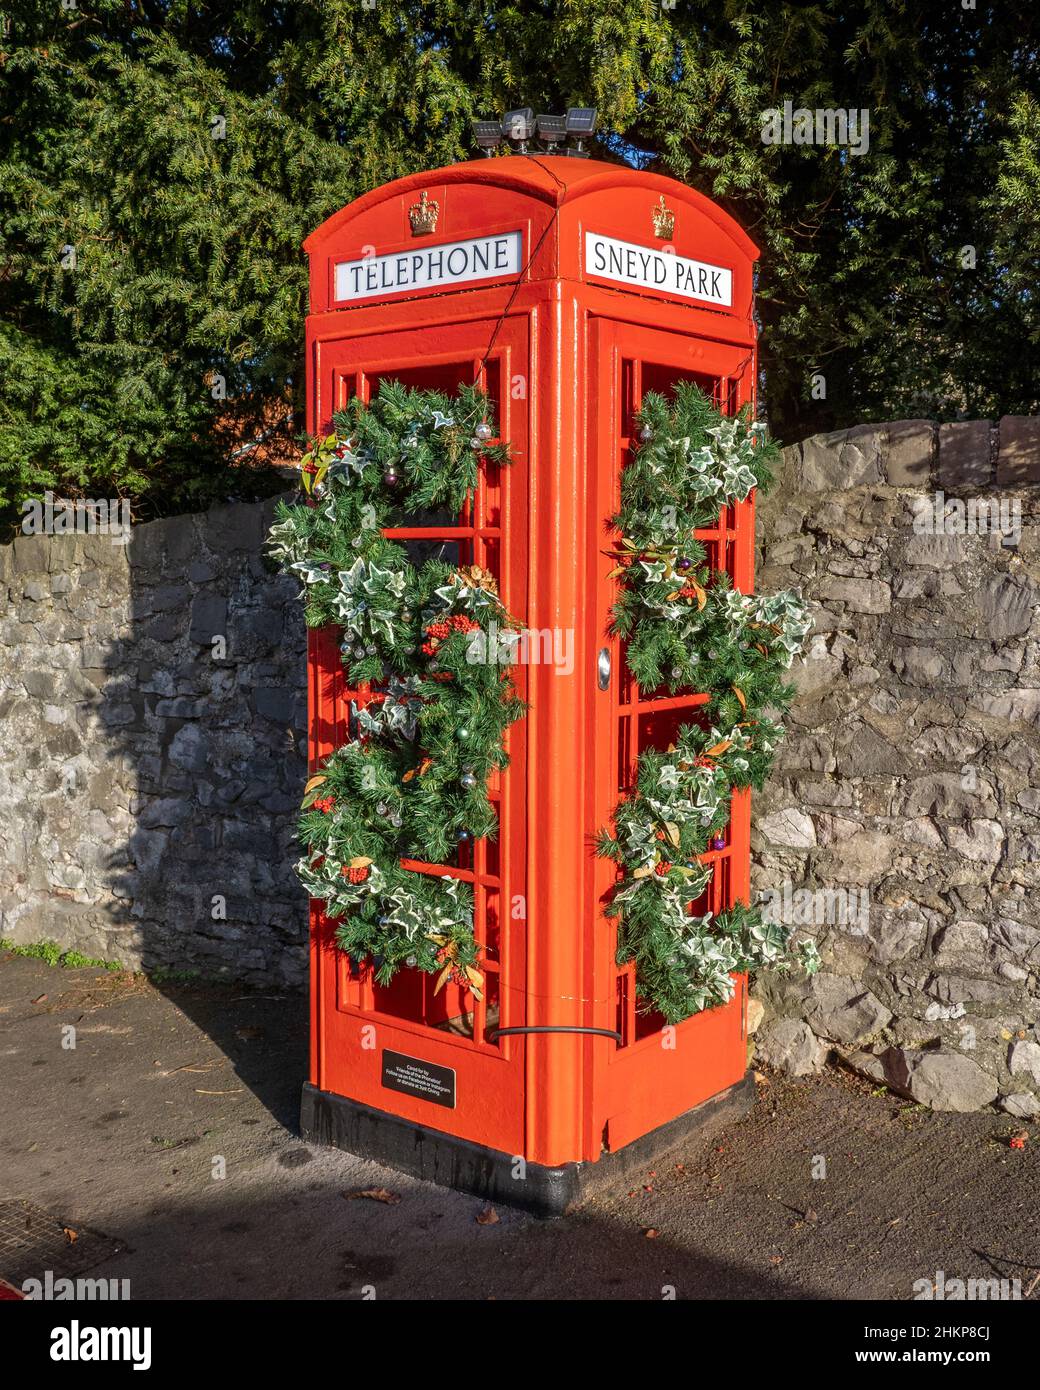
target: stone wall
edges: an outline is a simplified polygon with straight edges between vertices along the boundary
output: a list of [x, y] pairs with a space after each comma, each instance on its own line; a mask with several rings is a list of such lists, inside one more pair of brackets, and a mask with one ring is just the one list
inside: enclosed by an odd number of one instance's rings
[[305, 635], [294, 582], [270, 574], [259, 557], [271, 507], [256, 503], [136, 526], [128, 546], [107, 535], [22, 536], [0, 548], [0, 590], [7, 599], [0, 629], [0, 709], [5, 748], [0, 778], [0, 936], [21, 943], [50, 940], [124, 965], [291, 984], [302, 983], [306, 969], [305, 908], [295, 875], [294, 823], [305, 766]]
[[[773, 890], [766, 907], [818, 938], [825, 966], [812, 981], [766, 977], [756, 987], [764, 1017], [756, 1036], [762, 1058], [804, 1072], [835, 1056], [926, 1104], [970, 1109], [996, 1101], [1017, 1116], [1040, 1111], [1040, 908], [1033, 894], [1040, 877], [1040, 623], [1040, 420], [1003, 419], [999, 426], [908, 421], [812, 439], [786, 451], [783, 475], [760, 507], [759, 589], [799, 586], [814, 603], [817, 623], [773, 783], [755, 802], [756, 887]], [[0, 587], [8, 600], [0, 625], [0, 700], [5, 756], [0, 766], [0, 936], [26, 943], [47, 940], [129, 965], [296, 985], [305, 978], [305, 906], [293, 870], [295, 813], [304, 776], [305, 649], [295, 583], [271, 575], [260, 558], [270, 505], [238, 505], [135, 527], [128, 547], [105, 536], [22, 537], [0, 549]], [[915, 532], [914, 508], [941, 490], [950, 499], [1018, 504], [1021, 536]]]
[[[945, 424], [911, 421], [817, 437], [785, 451], [784, 475], [760, 506], [758, 587], [764, 591], [795, 584], [814, 604], [816, 620], [810, 651], [794, 672], [799, 691], [773, 782], [755, 802], [755, 881], [770, 911], [818, 938], [824, 967], [812, 981], [768, 978], [756, 988], [766, 1014], [756, 1036], [761, 1057], [800, 1072], [819, 1068], [829, 1054], [922, 1103], [945, 1109], [973, 1109], [994, 1102], [1017, 1117], [1040, 1112], [1040, 900], [1040, 617], [1040, 419]], [[1020, 510], [1021, 536], [977, 533], [980, 503], [1006, 503], [1005, 524]], [[939, 492], [955, 506], [938, 534], [926, 534], [921, 505]], [[961, 522], [975, 514], [976, 533], [958, 534]]]

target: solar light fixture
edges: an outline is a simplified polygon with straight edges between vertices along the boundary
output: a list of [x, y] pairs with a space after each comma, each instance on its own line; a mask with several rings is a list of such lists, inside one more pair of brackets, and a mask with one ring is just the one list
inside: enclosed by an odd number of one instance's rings
[[535, 135], [535, 121], [533, 108], [523, 108], [507, 112], [502, 120], [502, 132], [511, 145], [523, 154], [527, 153], [527, 144]]
[[589, 157], [583, 146], [583, 141], [595, 132], [597, 112], [595, 108], [578, 107], [568, 109], [565, 119], [566, 134], [575, 141], [574, 146], [568, 149], [567, 153], [574, 157], [585, 158]]
[[536, 121], [538, 138], [549, 153], [555, 152], [557, 148], [566, 138], [566, 117], [549, 114], [537, 114]]
[[486, 157], [492, 157], [494, 151], [503, 141], [502, 125], [499, 121], [479, 120], [475, 119], [471, 122], [478, 147], [484, 150]]
[[573, 143], [563, 152], [574, 157], [589, 158], [583, 143], [595, 132], [597, 115], [595, 107], [569, 108], [565, 116], [546, 113], [535, 114], [532, 108], [521, 108], [506, 112], [501, 122], [475, 119], [471, 122], [476, 143], [489, 158], [503, 142], [507, 142], [514, 152], [527, 155], [529, 146], [536, 138], [548, 153], [558, 153], [566, 140]]

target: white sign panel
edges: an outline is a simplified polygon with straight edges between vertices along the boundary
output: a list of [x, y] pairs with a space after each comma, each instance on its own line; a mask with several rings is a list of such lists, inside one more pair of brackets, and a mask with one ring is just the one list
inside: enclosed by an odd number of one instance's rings
[[727, 269], [592, 232], [585, 232], [585, 274], [682, 297], [725, 306], [732, 306], [732, 272]]
[[522, 232], [516, 231], [496, 235], [427, 246], [392, 254], [371, 256], [337, 263], [335, 267], [335, 301], [353, 301], [372, 297], [501, 278], [518, 274], [521, 268]]

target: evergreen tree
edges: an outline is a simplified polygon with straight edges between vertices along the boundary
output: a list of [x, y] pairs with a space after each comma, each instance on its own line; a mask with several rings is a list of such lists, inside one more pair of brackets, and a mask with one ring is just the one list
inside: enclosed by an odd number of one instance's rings
[[[547, 111], [594, 103], [601, 112], [596, 154], [671, 173], [722, 202], [763, 246], [759, 291], [766, 401], [774, 434], [786, 442], [825, 428], [906, 415], [993, 415], [1037, 409], [1038, 77], [1036, 7], [1018, 2], [966, 9], [949, 0], [902, 5], [853, 0], [757, 5], [686, 0], [670, 9], [649, 0], [549, 0], [521, 5], [334, 0], [284, 5], [261, 0], [19, 0], [3, 10], [0, 142], [0, 376], [0, 507], [47, 488], [134, 497], [141, 515], [265, 485], [260, 472], [225, 465], [263, 458], [264, 448], [233, 453], [261, 436], [275, 449], [302, 425], [303, 236], [336, 208], [389, 178], [474, 156], [468, 121], [526, 103]], [[869, 149], [762, 143], [762, 114], [788, 99], [797, 107], [869, 109]], [[826, 399], [812, 399], [812, 371], [827, 377]]]

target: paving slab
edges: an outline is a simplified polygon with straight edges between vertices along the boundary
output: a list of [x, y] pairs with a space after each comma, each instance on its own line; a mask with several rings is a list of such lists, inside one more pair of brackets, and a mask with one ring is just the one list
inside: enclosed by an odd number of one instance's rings
[[[59, 1229], [80, 1227], [112, 1242], [113, 1252], [90, 1276], [129, 1280], [131, 1297], [169, 1299], [611, 1300], [616, 1299], [910, 1299], [920, 1279], [1017, 1278], [1025, 1291], [1040, 1270], [1039, 1129], [992, 1114], [942, 1115], [924, 1111], [846, 1074], [830, 1071], [795, 1081], [764, 1075], [751, 1116], [673, 1153], [626, 1192], [599, 1199], [562, 1221], [544, 1223], [499, 1206], [490, 1222], [481, 1202], [342, 1154], [302, 1144], [293, 1129], [306, 1065], [307, 1002], [300, 996], [148, 983], [139, 976], [57, 968], [23, 957], [0, 956], [0, 1197], [49, 1211]], [[1030, 1135], [1023, 1149], [1008, 1146], [1013, 1129]]]

